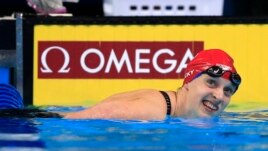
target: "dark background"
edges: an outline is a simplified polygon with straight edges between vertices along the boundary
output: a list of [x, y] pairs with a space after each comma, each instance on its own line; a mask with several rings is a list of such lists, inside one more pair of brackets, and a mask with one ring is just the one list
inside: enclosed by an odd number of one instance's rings
[[[223, 17], [240, 17], [242, 18], [247, 17], [263, 17], [268, 16], [268, 0], [225, 0], [224, 4], [224, 8]], [[64, 3], [64, 6], [67, 8], [68, 12], [73, 14], [73, 16], [85, 16], [87, 17], [104, 16], [102, 2], [102, 0], [80, 0], [79, 3]], [[15, 22], [11, 20], [0, 20], [0, 50], [15, 50]], [[28, 6], [26, 0], [2, 0], [0, 3], [0, 17], [11, 16], [13, 13], [20, 12], [27, 14], [35, 14], [35, 12], [32, 8]]]
[[[79, 3], [64, 3], [63, 5], [67, 8], [68, 12], [68, 13], [72, 13], [75, 16], [103, 16], [102, 4], [102, 0], [80, 0]], [[12, 15], [13, 12], [21, 12], [26, 13], [35, 14], [35, 12], [32, 8], [27, 5], [27, 1], [25, 0], [1, 0], [0, 5], [0, 16], [8, 16]]]
[[[223, 17], [224, 16], [235, 16], [239, 17], [246, 16], [267, 16], [268, 14], [268, 0], [225, 0]], [[103, 16], [102, 0], [80, 0], [79, 3], [64, 3], [64, 5], [67, 9], [69, 13], [71, 13], [75, 16]], [[26, 0], [2, 0], [0, 3], [0, 16], [10, 16], [12, 13], [17, 12], [32, 13], [36, 13], [33, 9], [28, 6]]]

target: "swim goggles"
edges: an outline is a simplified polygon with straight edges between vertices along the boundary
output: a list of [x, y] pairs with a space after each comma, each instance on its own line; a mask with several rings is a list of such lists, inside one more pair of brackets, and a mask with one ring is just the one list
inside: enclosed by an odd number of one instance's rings
[[234, 85], [238, 87], [239, 86], [241, 82], [241, 78], [239, 74], [237, 73], [232, 72], [229, 70], [225, 70], [218, 66], [213, 66], [209, 68], [201, 73], [201, 74], [204, 73], [205, 73], [212, 77], [219, 77], [223, 76], [224, 73], [228, 72], [232, 73], [230, 75], [230, 80]]

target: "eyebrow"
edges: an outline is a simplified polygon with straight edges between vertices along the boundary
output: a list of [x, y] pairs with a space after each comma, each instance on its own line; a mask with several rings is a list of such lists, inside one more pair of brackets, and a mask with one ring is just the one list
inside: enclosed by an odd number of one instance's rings
[[[229, 80], [228, 80], [230, 84], [228, 84], [228, 87], [230, 87], [234, 89], [236, 89], [236, 86]], [[214, 77], [207, 75], [208, 78], [210, 78], [214, 79], [218, 81], [220, 81], [220, 78], [225, 79], [221, 77]], [[225, 80], [227, 80], [226, 78]]]

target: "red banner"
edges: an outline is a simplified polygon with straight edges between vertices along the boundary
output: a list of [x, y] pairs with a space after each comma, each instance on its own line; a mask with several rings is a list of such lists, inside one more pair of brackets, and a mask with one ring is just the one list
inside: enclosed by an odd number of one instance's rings
[[68, 79], [175, 79], [184, 77], [184, 69], [189, 61], [200, 51], [204, 49], [204, 42], [198, 41], [161, 42], [115, 42], [67, 41], [38, 41], [38, 78], [57, 79], [61, 78]]

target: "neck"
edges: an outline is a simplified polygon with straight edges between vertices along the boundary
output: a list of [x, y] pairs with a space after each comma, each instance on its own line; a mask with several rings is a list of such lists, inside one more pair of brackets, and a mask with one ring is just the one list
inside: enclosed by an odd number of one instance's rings
[[174, 109], [173, 116], [179, 117], [183, 117], [185, 113], [184, 108], [185, 108], [184, 106], [184, 102], [186, 99], [186, 88], [182, 86], [183, 87], [180, 87], [177, 91], [176, 95], [176, 99]]

